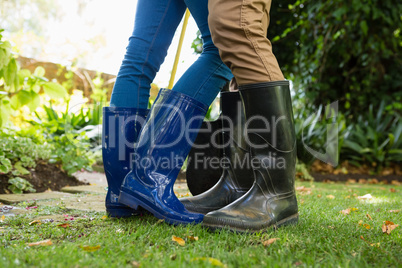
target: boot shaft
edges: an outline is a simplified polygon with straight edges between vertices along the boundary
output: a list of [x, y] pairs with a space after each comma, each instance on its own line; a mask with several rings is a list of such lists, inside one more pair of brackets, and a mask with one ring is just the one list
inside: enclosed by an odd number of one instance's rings
[[245, 137], [244, 126], [246, 122], [243, 104], [239, 92], [221, 92], [221, 103], [223, 135], [222, 136], [224, 149], [223, 150], [223, 156], [228, 160], [222, 163], [227, 164], [223, 168], [229, 173], [227, 177], [231, 180], [234, 187], [240, 190], [249, 190], [253, 183], [253, 173], [249, 163], [250, 159], [249, 149]]
[[[161, 89], [142, 130], [135, 150], [136, 171], [139, 177], [150, 178], [150, 177], [157, 179], [146, 182], [151, 184], [166, 183], [164, 182], [158, 182], [157, 178], [173, 178], [173, 184], [190, 150], [197, 135], [200, 126], [209, 107], [184, 94], [167, 89]], [[147, 175], [154, 174], [151, 176]]]
[[240, 90], [245, 110], [247, 120], [246, 124], [247, 132], [246, 138], [249, 145], [252, 156], [252, 163], [256, 181], [267, 194], [282, 194], [294, 191], [294, 182], [296, 158], [296, 142], [293, 116], [289, 86], [288, 81], [279, 81], [242, 86]]

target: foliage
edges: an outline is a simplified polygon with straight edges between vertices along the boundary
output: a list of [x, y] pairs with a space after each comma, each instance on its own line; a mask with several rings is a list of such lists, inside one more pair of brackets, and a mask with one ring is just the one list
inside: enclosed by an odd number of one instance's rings
[[36, 136], [24, 134], [23, 132], [17, 132], [13, 130], [3, 129], [0, 132], [0, 145], [2, 149], [0, 152], [0, 172], [6, 174], [10, 173], [15, 176], [28, 174], [29, 172], [26, 168], [35, 168], [37, 161], [42, 160], [49, 159], [52, 147], [49, 144], [45, 143], [43, 139]]
[[358, 118], [359, 123], [351, 124], [348, 128], [345, 138], [342, 154], [343, 158], [348, 160], [352, 163], [356, 165], [367, 163], [377, 167], [379, 170], [391, 162], [402, 162], [402, 124], [400, 124], [400, 116], [396, 114], [395, 116], [389, 115], [391, 114], [384, 115], [385, 104], [383, 100], [376, 114], [372, 105], [369, 106], [369, 110], [366, 116], [364, 117], [360, 115]]
[[36, 68], [33, 74], [28, 70], [19, 70], [19, 68], [13, 53], [11, 45], [8, 41], [2, 41], [1, 29], [0, 32], [0, 103], [1, 108], [0, 115], [0, 128], [5, 126], [9, 120], [11, 115], [26, 105], [32, 113], [41, 105], [41, 95], [45, 95], [53, 99], [58, 99], [66, 97], [67, 93], [66, 89], [56, 82], [52, 82], [45, 78], [45, 69], [41, 67]]
[[[324, 1], [298, 0], [288, 8], [294, 16], [298, 18], [297, 22], [273, 39], [274, 41], [286, 38], [290, 35], [300, 39], [294, 43], [294, 39], [290, 38], [294, 46], [293, 60], [289, 58], [285, 65], [295, 65], [291, 72], [301, 88], [306, 91], [306, 97], [317, 106], [326, 102], [339, 100], [341, 104], [340, 110], [347, 114], [351, 121], [357, 122], [357, 115], [366, 112], [371, 103], [376, 110], [383, 99], [393, 114], [392, 108], [401, 110], [402, 64], [400, 53], [402, 44], [400, 11], [402, 7], [402, 3], [389, 0], [344, 1], [338, 0]], [[277, 20], [283, 20], [280, 16]], [[277, 53], [281, 53], [279, 48]]]
[[311, 176], [306, 165], [306, 164], [297, 162], [299, 163], [296, 163], [296, 180], [305, 181], [314, 181], [314, 177]]
[[64, 170], [70, 175], [77, 171], [84, 169], [92, 171], [92, 164], [96, 163], [92, 155], [92, 151], [88, 149], [90, 149], [90, 144], [84, 132], [79, 133], [68, 133], [60, 135], [55, 135], [52, 141], [54, 149], [49, 159], [49, 163], [61, 163]]
[[10, 190], [15, 194], [20, 194], [24, 192], [36, 192], [31, 183], [24, 179], [20, 177], [16, 177], [9, 179], [8, 183], [11, 185], [7, 188]]

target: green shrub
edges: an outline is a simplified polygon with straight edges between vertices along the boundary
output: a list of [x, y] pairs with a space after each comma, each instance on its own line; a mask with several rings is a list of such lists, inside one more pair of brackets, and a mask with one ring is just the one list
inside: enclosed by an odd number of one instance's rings
[[[315, 1], [301, 0], [295, 0], [293, 4], [288, 6], [288, 10], [296, 19], [291, 26], [276, 37], [272, 39], [275, 48], [275, 42], [289, 43], [293, 48], [293, 53], [288, 53], [293, 57], [287, 58], [282, 58], [286, 77], [292, 77], [306, 93], [306, 97], [317, 106], [327, 102], [340, 101], [340, 110], [353, 122], [358, 122], [357, 115], [365, 113], [371, 103], [376, 110], [383, 99], [389, 108], [401, 111], [402, 95], [401, 89], [402, 85], [402, 63], [400, 55], [402, 44], [402, 37], [401, 33], [402, 23], [400, 11], [402, 7], [402, 2], [389, 0], [357, 0], [347, 1], [337, 0], [329, 1], [319, 0]], [[272, 19], [286, 24], [288, 20], [286, 16], [277, 16]], [[281, 54], [281, 47], [278, 43], [275, 54]]]
[[20, 177], [16, 177], [9, 179], [8, 183], [11, 185], [7, 188], [12, 191], [15, 194], [20, 194], [24, 192], [36, 192], [31, 183], [30, 183], [26, 180]]
[[385, 113], [385, 104], [383, 101], [375, 114], [373, 105], [370, 105], [368, 113], [364, 116], [360, 115], [358, 118], [358, 123], [351, 124], [348, 128], [345, 136], [345, 140], [342, 148], [341, 157], [353, 164], [358, 165], [365, 163], [376, 166], [378, 171], [379, 170], [393, 162], [402, 162], [402, 125], [400, 122], [400, 116], [397, 114], [393, 115]]

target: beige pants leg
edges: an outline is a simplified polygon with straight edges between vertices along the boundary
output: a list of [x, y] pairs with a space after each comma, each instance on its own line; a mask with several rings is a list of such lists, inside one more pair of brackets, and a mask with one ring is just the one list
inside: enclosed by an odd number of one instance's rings
[[269, 23], [269, 13], [271, 5], [271, 0], [209, 0], [209, 16], [208, 20], [214, 44], [219, 50], [222, 60], [231, 70], [239, 85], [243, 85], [264, 82], [284, 80], [284, 78], [277, 61], [272, 51], [272, 47], [271, 43], [266, 36]]

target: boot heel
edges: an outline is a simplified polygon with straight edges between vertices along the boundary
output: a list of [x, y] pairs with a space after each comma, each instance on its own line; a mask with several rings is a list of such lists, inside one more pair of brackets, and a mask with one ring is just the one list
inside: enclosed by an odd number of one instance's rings
[[126, 192], [121, 191], [119, 197], [119, 202], [128, 206], [136, 210], [137, 210], [139, 205], [138, 204], [137, 200], [133, 198], [130, 194], [124, 193]]
[[297, 213], [280, 221], [276, 223], [274, 229], [276, 229], [283, 226], [297, 224], [298, 222], [299, 217], [298, 213]]

